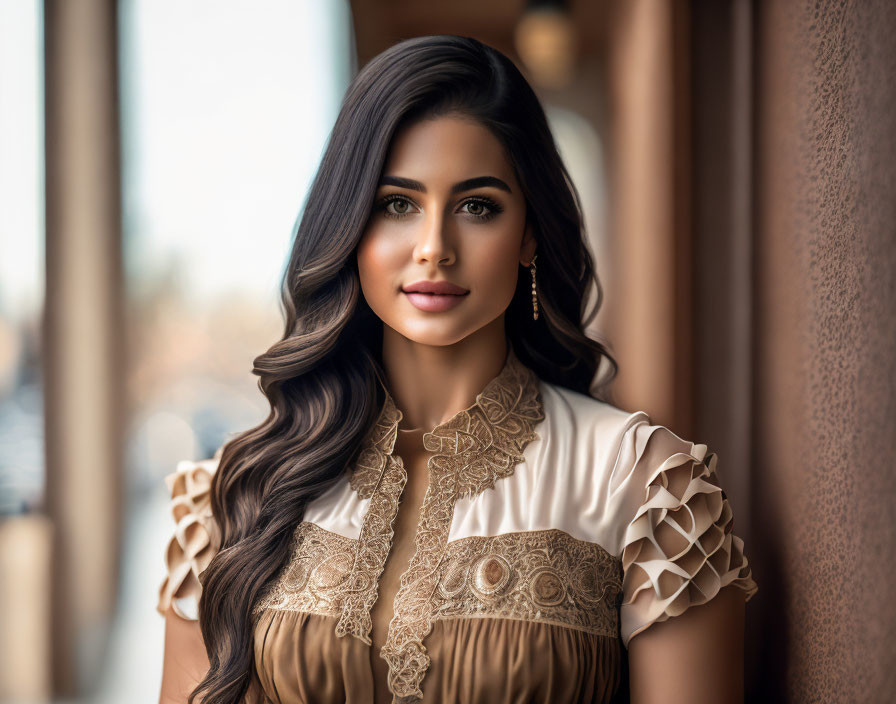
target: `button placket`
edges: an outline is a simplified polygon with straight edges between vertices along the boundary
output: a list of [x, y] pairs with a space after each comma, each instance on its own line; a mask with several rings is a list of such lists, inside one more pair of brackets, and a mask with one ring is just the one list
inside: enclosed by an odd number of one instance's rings
[[432, 596], [439, 582], [438, 568], [445, 554], [453, 509], [457, 499], [456, 484], [456, 472], [434, 465], [435, 456], [429, 460], [430, 484], [425, 494], [421, 511], [421, 518], [415, 537], [415, 548], [408, 567], [400, 578], [400, 585], [393, 602], [393, 616], [389, 625], [386, 641], [380, 653], [389, 665], [389, 687], [394, 695], [393, 702], [414, 702], [422, 697], [420, 684], [430, 664], [430, 659], [422, 642], [431, 629], [433, 606]]
[[[462, 496], [473, 496], [494, 485], [497, 479], [512, 475], [526, 445], [538, 436], [532, 428], [545, 417], [536, 374], [520, 362], [510, 347], [503, 369], [478, 395], [474, 404], [422, 436], [426, 450], [435, 453], [428, 459], [429, 483], [423, 501], [410, 564], [399, 579], [399, 587], [393, 602], [393, 614], [381, 655], [388, 663], [388, 684], [396, 702], [414, 702], [423, 697], [420, 685], [431, 663], [422, 642], [431, 629], [435, 592], [439, 583], [439, 568], [445, 556], [456, 501]], [[392, 455], [401, 415], [387, 391], [383, 410], [355, 467], [350, 484], [362, 498], [372, 499], [363, 520], [345, 604], [337, 628], [337, 635], [352, 634], [370, 646], [371, 610], [378, 594], [378, 583], [394, 539], [393, 524], [407, 476], [401, 458]]]

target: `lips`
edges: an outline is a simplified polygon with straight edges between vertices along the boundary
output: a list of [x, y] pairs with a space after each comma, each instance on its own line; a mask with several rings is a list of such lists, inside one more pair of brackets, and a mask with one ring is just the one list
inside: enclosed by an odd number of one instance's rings
[[448, 310], [458, 305], [469, 291], [449, 282], [439, 281], [419, 281], [402, 288], [408, 299], [416, 308], [428, 312], [440, 312]]
[[401, 289], [406, 293], [418, 293], [442, 295], [465, 295], [468, 290], [446, 281], [430, 281], [422, 280], [406, 286]]

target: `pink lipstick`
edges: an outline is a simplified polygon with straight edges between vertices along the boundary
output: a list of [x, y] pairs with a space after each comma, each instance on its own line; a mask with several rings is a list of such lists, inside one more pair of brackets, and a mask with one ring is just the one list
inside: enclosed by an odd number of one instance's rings
[[447, 281], [433, 281], [421, 280], [401, 288], [410, 301], [416, 308], [429, 312], [439, 312], [448, 310], [459, 304], [470, 291]]

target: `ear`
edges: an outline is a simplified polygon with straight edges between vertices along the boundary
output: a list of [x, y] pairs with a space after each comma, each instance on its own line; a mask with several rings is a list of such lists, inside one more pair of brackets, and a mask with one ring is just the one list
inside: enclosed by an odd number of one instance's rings
[[531, 223], [527, 217], [526, 225], [520, 251], [520, 264], [525, 267], [529, 266], [535, 254], [537, 244]]

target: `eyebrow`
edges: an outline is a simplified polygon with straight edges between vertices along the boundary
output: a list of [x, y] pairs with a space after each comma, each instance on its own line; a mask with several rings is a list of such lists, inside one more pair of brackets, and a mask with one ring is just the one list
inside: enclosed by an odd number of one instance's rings
[[[453, 185], [450, 192], [453, 194], [482, 187], [493, 187], [507, 192], [512, 194], [511, 188], [502, 180], [496, 177], [490, 176], [481, 176], [468, 179], [457, 183]], [[406, 178], [386, 175], [381, 178], [379, 186], [390, 185], [424, 193], [428, 192], [426, 186], [417, 180]]]

